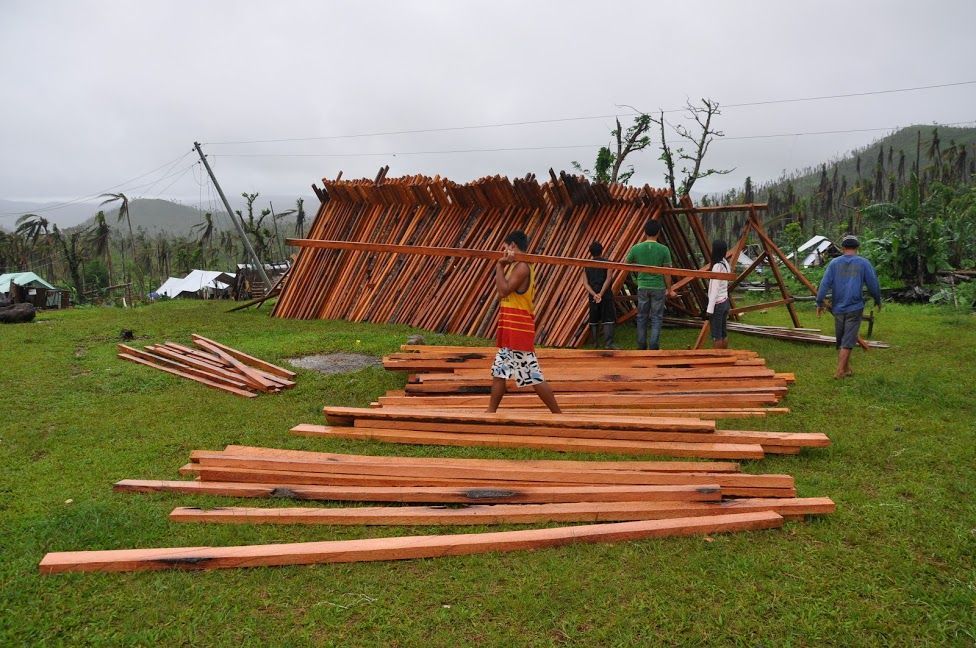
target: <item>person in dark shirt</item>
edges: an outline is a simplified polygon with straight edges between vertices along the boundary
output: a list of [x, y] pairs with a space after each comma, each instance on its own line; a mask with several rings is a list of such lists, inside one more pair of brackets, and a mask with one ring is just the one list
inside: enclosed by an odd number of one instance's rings
[[831, 311], [835, 320], [836, 346], [839, 352], [837, 369], [834, 377], [838, 379], [854, 375], [850, 365], [851, 351], [858, 341], [860, 325], [865, 305], [862, 292], [863, 287], [867, 287], [879, 311], [882, 303], [879, 282], [874, 269], [870, 262], [857, 254], [859, 242], [855, 236], [849, 234], [844, 237], [841, 244], [843, 255], [832, 260], [829, 264], [818, 288], [817, 299], [817, 316], [821, 316], [824, 310], [824, 304], [828, 291], [832, 296]]
[[[612, 278], [607, 269], [601, 268], [585, 268], [583, 285], [588, 295], [589, 313], [589, 327], [590, 337], [595, 348], [599, 348], [599, 338], [598, 334], [601, 324], [603, 329], [604, 345], [605, 349], [616, 349], [614, 342], [615, 312], [613, 299]], [[595, 240], [590, 246], [589, 251], [594, 260], [607, 261], [603, 254], [603, 245]]]

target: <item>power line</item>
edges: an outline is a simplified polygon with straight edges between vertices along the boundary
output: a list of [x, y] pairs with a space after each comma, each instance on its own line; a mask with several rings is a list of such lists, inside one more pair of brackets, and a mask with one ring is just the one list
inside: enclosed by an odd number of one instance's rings
[[[66, 201], [43, 207], [35, 210], [31, 213], [41, 213], [59, 209], [74, 204], [95, 198], [102, 194], [107, 193], [114, 189], [120, 188], [130, 183], [143, 178], [168, 166], [174, 165], [189, 155], [193, 151], [189, 151], [174, 160], [169, 161], [149, 171], [128, 180], [95, 192]], [[10, 212], [0, 212], [0, 215], [17, 215], [23, 213], [19, 211], [14, 211]]]
[[[575, 149], [600, 147], [606, 144], [587, 144], [523, 147], [477, 148], [411, 151], [326, 153], [265, 153], [223, 154], [222, 157], [235, 158], [340, 158], [377, 156], [388, 157], [419, 155], [438, 155], [495, 152], [510, 152]], [[820, 131], [734, 136], [717, 138], [714, 143], [737, 140], [764, 139], [869, 132], [889, 131], [898, 130], [900, 126]], [[976, 123], [976, 120], [935, 125], [937, 126], [955, 126]]]
[[[346, 139], [440, 132], [496, 128], [603, 119], [618, 117], [621, 113], [610, 114], [533, 120], [419, 129], [409, 129], [379, 132], [270, 139], [204, 142], [208, 145], [232, 145]], [[976, 84], [975, 80], [958, 82], [910, 87], [808, 97], [766, 100], [720, 105], [723, 109], [848, 98], [909, 92]], [[684, 112], [687, 108], [683, 107], [654, 112], [668, 113]]]

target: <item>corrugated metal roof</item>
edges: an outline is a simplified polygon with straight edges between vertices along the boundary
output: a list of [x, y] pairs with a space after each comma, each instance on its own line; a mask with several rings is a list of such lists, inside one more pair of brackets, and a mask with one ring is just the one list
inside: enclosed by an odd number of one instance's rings
[[18, 273], [8, 273], [0, 275], [0, 293], [8, 293], [10, 290], [10, 283], [12, 282], [20, 286], [29, 287], [44, 287], [50, 289], [56, 288], [33, 272], [20, 272]]

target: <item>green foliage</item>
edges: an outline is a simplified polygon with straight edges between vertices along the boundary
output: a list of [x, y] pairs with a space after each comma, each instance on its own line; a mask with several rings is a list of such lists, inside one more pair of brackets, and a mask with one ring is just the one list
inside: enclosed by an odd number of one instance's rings
[[937, 185], [933, 193], [926, 197], [922, 195], [917, 176], [913, 174], [912, 178], [899, 194], [898, 202], [869, 205], [862, 213], [877, 229], [874, 236], [869, 239], [865, 255], [878, 266], [884, 268], [894, 276], [907, 280], [913, 280], [920, 285], [937, 272], [949, 268], [949, 249], [950, 237], [946, 230], [947, 210], [947, 193], [950, 189], [942, 185]]

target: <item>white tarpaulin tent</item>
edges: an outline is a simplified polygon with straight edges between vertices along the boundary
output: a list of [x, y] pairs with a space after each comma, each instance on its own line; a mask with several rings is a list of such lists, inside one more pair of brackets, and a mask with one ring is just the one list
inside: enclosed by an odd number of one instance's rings
[[[800, 265], [804, 267], [819, 266], [823, 264], [826, 258], [830, 256], [831, 248], [837, 249], [835, 245], [827, 238], [821, 235], [815, 235], [803, 244], [798, 247], [797, 251], [800, 258]], [[793, 258], [792, 252], [787, 258]]]
[[229, 289], [234, 280], [234, 276], [224, 272], [200, 270], [194, 269], [183, 279], [170, 277], [155, 291], [158, 295], [173, 298], [181, 296], [195, 296], [207, 298], [218, 296]]

